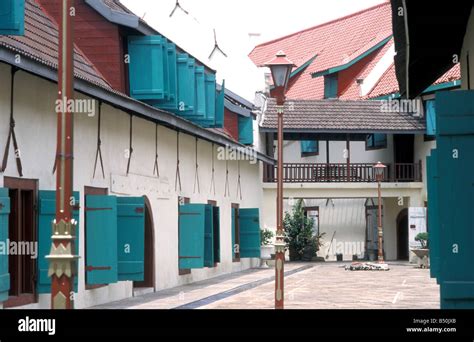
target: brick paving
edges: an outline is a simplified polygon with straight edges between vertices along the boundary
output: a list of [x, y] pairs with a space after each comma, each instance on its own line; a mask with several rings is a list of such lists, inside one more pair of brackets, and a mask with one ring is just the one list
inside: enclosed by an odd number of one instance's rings
[[[399, 263], [390, 265], [390, 271], [346, 271], [342, 263], [288, 263], [285, 271], [294, 270], [293, 274], [285, 277], [285, 308], [290, 309], [439, 309], [439, 287], [429, 275], [429, 270], [416, 268], [412, 265]], [[255, 269], [236, 274], [223, 276], [201, 282], [101, 306], [96, 308], [160, 309], [182, 307], [186, 308], [186, 304], [195, 303], [189, 307], [201, 309], [273, 309], [274, 282], [267, 278], [274, 275], [274, 269]], [[231, 291], [241, 286], [241, 291]], [[301, 266], [313, 266], [305, 269]]]

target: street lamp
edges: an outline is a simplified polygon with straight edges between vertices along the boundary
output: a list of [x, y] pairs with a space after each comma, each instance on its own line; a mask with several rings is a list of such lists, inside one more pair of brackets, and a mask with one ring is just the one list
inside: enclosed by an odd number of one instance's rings
[[277, 228], [275, 246], [275, 309], [284, 309], [284, 271], [285, 249], [283, 219], [283, 119], [285, 98], [285, 94], [292, 70], [295, 65], [288, 59], [283, 51], [279, 51], [273, 59], [265, 64], [266, 67], [270, 68], [273, 80], [274, 88], [272, 92], [276, 99], [278, 119], [278, 130], [277, 183]]
[[382, 210], [381, 187], [381, 183], [384, 178], [384, 173], [387, 166], [379, 162], [374, 166], [375, 176], [378, 183], [378, 263], [384, 263], [383, 248], [383, 237], [382, 216]]

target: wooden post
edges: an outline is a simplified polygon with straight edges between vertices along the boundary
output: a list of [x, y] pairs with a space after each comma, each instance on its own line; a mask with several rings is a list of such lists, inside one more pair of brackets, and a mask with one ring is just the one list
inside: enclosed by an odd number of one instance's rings
[[48, 276], [52, 277], [51, 286], [51, 309], [73, 309], [73, 288], [76, 258], [75, 253], [75, 237], [76, 223], [73, 218], [73, 208], [74, 204], [73, 188], [73, 113], [68, 112], [68, 101], [73, 100], [74, 67], [73, 50], [74, 52], [73, 33], [74, 0], [62, 0], [61, 19], [59, 26], [58, 97], [62, 105], [61, 111], [57, 113], [57, 144], [56, 167], [56, 217], [52, 224], [52, 242], [50, 254], [46, 257], [49, 261]]

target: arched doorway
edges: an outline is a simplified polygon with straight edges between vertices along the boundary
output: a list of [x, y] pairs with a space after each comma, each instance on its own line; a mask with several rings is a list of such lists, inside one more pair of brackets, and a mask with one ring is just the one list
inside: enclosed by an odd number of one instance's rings
[[409, 246], [408, 237], [409, 233], [408, 232], [408, 209], [404, 209], [397, 215], [397, 260], [409, 260], [409, 249], [408, 244]]
[[150, 288], [155, 289], [155, 285], [154, 248], [154, 227], [153, 214], [150, 203], [149, 199], [145, 196], [145, 237], [144, 254], [145, 252], [144, 261], [144, 280], [139, 282], [135, 281], [134, 284], [134, 288]]

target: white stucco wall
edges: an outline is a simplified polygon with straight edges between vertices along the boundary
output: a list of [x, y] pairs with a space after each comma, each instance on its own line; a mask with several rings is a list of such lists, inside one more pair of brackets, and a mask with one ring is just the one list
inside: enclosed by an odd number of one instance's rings
[[[246, 161], [240, 161], [242, 200], [237, 195], [238, 161], [229, 161], [229, 178], [230, 196], [224, 197], [226, 172], [226, 162], [217, 160], [217, 150], [214, 154], [216, 193], [211, 192], [212, 144], [202, 140], [198, 140], [198, 160], [201, 193], [194, 191], [195, 167], [195, 137], [180, 133], [180, 166], [182, 191], [175, 191], [176, 151], [177, 132], [160, 126], [158, 132], [160, 179], [153, 176], [155, 149], [155, 124], [137, 117], [133, 119], [133, 151], [130, 174], [126, 175], [127, 160], [124, 153], [129, 147], [129, 115], [108, 105], [103, 105], [101, 137], [103, 158], [106, 178], [102, 179], [99, 166], [94, 180], [92, 177], [96, 150], [97, 128], [97, 116], [91, 118], [85, 114], [76, 114], [74, 120], [75, 139], [74, 180], [74, 191], [81, 191], [81, 209], [84, 201], [84, 186], [107, 187], [111, 195], [147, 196], [151, 204], [155, 226], [155, 288], [159, 290], [212, 277], [220, 274], [238, 271], [258, 264], [258, 260], [243, 259], [238, 263], [233, 263], [231, 257], [231, 203], [239, 203], [241, 208], [260, 208], [262, 201], [261, 176], [258, 163], [253, 165]], [[55, 190], [55, 178], [52, 174], [56, 144], [56, 115], [54, 109], [57, 91], [57, 85], [20, 71], [15, 76], [15, 108], [16, 132], [21, 154], [25, 178], [39, 179], [39, 190]], [[221, 260], [217, 267], [193, 270], [190, 275], [178, 276], [178, 196], [190, 197], [192, 203], [205, 203], [209, 200], [216, 200], [221, 212], [220, 232]], [[84, 265], [84, 209], [80, 210], [80, 240], [79, 253], [82, 257], [79, 262], [79, 292], [75, 299], [75, 308], [83, 308], [132, 296], [132, 282], [121, 282], [93, 290], [85, 290]], [[9, 122], [10, 67], [0, 63], [0, 144], [2, 151], [7, 137]], [[18, 177], [13, 152], [10, 152], [8, 166], [4, 176]], [[32, 307], [49, 308], [49, 295], [40, 295], [40, 303]], [[85, 98], [80, 94], [76, 93], [76, 98]], [[0, 186], [4, 184], [1, 174]]]

